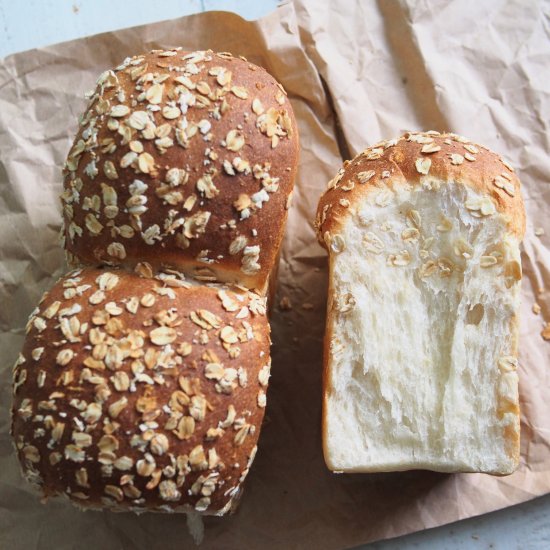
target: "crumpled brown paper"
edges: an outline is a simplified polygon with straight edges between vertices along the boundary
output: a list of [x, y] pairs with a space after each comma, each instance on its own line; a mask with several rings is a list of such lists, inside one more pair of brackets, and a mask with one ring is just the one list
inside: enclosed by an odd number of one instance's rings
[[[23, 325], [42, 293], [63, 272], [63, 256], [57, 240], [61, 217], [57, 197], [61, 188], [61, 167], [84, 105], [83, 92], [92, 87], [98, 74], [132, 54], [157, 47], [209, 48], [241, 55], [267, 68], [288, 90], [301, 128], [301, 165], [281, 263], [279, 297], [287, 296], [293, 305], [291, 311], [273, 311], [273, 374], [259, 450], [237, 514], [227, 518], [206, 518], [205, 548], [341, 548], [431, 527], [524, 501], [550, 491], [550, 344], [539, 336], [545, 321], [550, 321], [550, 281], [550, 167], [547, 126], [550, 119], [550, 81], [546, 72], [550, 48], [545, 3], [511, 3], [503, 1], [361, 2], [301, 0], [284, 6], [258, 22], [247, 22], [229, 13], [208, 13], [102, 35], [7, 57], [0, 67], [0, 393], [0, 547], [13, 549], [118, 548], [181, 548], [192, 543], [180, 515], [80, 512], [61, 500], [42, 505], [20, 476], [8, 433], [11, 369], [23, 339]], [[326, 296], [326, 256], [316, 243], [311, 224], [319, 195], [342, 161], [379, 139], [393, 137], [408, 129], [453, 130], [503, 153], [516, 167], [523, 182], [528, 219], [525, 242], [521, 342], [522, 461], [518, 472], [504, 479], [480, 474], [449, 475], [427, 472], [368, 475], [337, 475], [329, 473], [322, 460], [320, 426], [322, 345]], [[543, 309], [538, 317], [530, 310], [537, 301]], [[535, 237], [534, 229], [543, 228], [547, 233]]]

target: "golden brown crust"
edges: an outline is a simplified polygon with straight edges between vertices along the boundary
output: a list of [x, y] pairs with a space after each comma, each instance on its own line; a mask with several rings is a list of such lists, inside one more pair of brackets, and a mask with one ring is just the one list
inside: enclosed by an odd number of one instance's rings
[[326, 326], [323, 341], [323, 360], [322, 383], [323, 398], [322, 403], [322, 418], [321, 427], [323, 451], [324, 459], [327, 467], [332, 471], [336, 471], [330, 459], [330, 453], [328, 447], [328, 424], [327, 417], [328, 399], [333, 389], [329, 379], [331, 354], [330, 344], [333, 339], [333, 330], [334, 324], [330, 318], [334, 315], [333, 302], [334, 292], [332, 270], [332, 263], [329, 255], [329, 270], [326, 315]]
[[237, 493], [254, 455], [265, 406], [265, 392], [269, 376], [269, 326], [265, 316], [265, 298], [241, 289], [217, 285], [191, 285], [172, 273], [146, 278], [121, 270], [84, 269], [67, 274], [47, 293], [29, 319], [25, 344], [14, 371], [13, 438], [26, 477], [40, 486], [45, 495], [66, 494], [79, 506], [140, 509], [175, 510], [193, 509], [210, 515], [228, 509]]
[[[519, 394], [516, 401], [506, 400], [500, 397], [497, 410], [499, 420], [503, 418], [506, 413], [511, 414], [517, 418], [517, 426], [511, 425], [506, 425], [504, 429], [504, 437], [506, 448], [506, 452], [513, 461], [515, 465], [513, 471], [502, 473], [505, 475], [512, 473], [519, 466], [520, 456], [520, 417]], [[510, 321], [510, 356], [514, 364], [514, 370], [517, 371], [517, 359], [519, 355], [519, 326], [520, 322], [519, 309], [512, 317]]]
[[317, 212], [316, 225], [319, 241], [326, 247], [325, 236], [336, 233], [347, 213], [348, 208], [363, 196], [381, 186], [392, 187], [396, 184], [408, 184], [414, 186], [433, 179], [449, 183], [460, 183], [489, 198], [496, 210], [506, 217], [509, 231], [521, 240], [525, 231], [525, 215], [520, 182], [510, 165], [495, 153], [456, 134], [440, 134], [436, 132], [408, 133], [397, 139], [381, 142], [365, 150], [343, 166], [320, 200]]
[[190, 274], [203, 281], [221, 280], [264, 291], [280, 247], [298, 161], [298, 133], [291, 105], [282, 87], [264, 70], [243, 59], [210, 51], [189, 53], [177, 49], [166, 51], [158, 50], [128, 59], [116, 69], [103, 73], [83, 117], [65, 166], [64, 192], [62, 196], [65, 227], [65, 246], [72, 263], [134, 265], [145, 260], [155, 267], [170, 266]]

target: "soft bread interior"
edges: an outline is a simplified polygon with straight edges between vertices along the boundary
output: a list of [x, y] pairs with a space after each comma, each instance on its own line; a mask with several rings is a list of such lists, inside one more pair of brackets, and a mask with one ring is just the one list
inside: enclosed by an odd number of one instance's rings
[[442, 471], [478, 471], [507, 474], [516, 468], [519, 425], [516, 362], [517, 315], [521, 272], [518, 241], [507, 232], [504, 216], [496, 212], [489, 200], [460, 184], [426, 179], [422, 186], [373, 190], [351, 208], [339, 235], [331, 236], [329, 308], [327, 333], [328, 347], [324, 411], [324, 443], [326, 463], [332, 470], [353, 472], [427, 469]]

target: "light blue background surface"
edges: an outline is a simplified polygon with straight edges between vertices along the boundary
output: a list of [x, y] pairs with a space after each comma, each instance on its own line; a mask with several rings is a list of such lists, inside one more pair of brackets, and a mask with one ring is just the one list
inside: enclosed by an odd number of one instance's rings
[[[278, 0], [135, 0], [131, 1], [111, 0], [0, 0], [0, 58], [16, 52], [117, 29], [179, 17], [207, 10], [225, 10], [235, 12], [247, 19], [255, 19], [265, 15], [277, 7]], [[397, 549], [459, 550], [504, 549], [550, 549], [550, 495], [520, 505], [486, 515], [392, 540], [365, 545], [362, 549], [392, 550]]]
[[257, 19], [275, 9], [278, 4], [278, 0], [0, 0], [0, 58], [12, 53], [95, 34], [179, 17], [209, 10], [222, 10], [235, 12], [249, 20]]

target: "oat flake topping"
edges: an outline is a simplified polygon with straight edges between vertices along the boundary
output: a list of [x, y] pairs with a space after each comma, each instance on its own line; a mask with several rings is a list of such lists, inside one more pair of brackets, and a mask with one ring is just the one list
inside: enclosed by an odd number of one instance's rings
[[[80, 121], [80, 128], [65, 164], [62, 200], [65, 226], [65, 244], [71, 260], [80, 259], [87, 263], [134, 264], [143, 259], [154, 262], [158, 255], [167, 254], [164, 263], [198, 271], [208, 269], [215, 279], [217, 264], [241, 272], [243, 280], [256, 276], [265, 268], [265, 278], [277, 252], [263, 246], [271, 237], [273, 223], [283, 225], [285, 217], [286, 196], [290, 193], [297, 159], [297, 137], [291, 106], [282, 87], [264, 71], [243, 59], [210, 51], [186, 52], [174, 49], [128, 58], [119, 66], [102, 74], [89, 98], [89, 106]], [[249, 246], [237, 250], [231, 244], [238, 235], [245, 235]], [[262, 234], [261, 216], [268, 216], [269, 234]], [[258, 250], [251, 259], [250, 249]]]
[[26, 477], [49, 493], [64, 493], [82, 506], [139, 509], [154, 507], [171, 509], [185, 505], [200, 511], [216, 512], [227, 505], [250, 465], [266, 400], [265, 389], [269, 375], [269, 341], [264, 298], [240, 288], [217, 285], [207, 287], [188, 282], [177, 271], [154, 274], [149, 265], [141, 264], [137, 274], [113, 270], [86, 269], [74, 271], [62, 278], [43, 299], [26, 326], [26, 343], [14, 369], [14, 439]]

